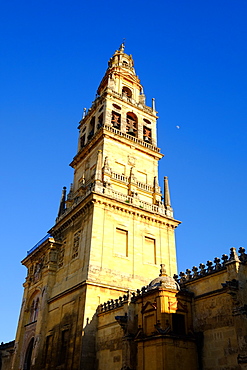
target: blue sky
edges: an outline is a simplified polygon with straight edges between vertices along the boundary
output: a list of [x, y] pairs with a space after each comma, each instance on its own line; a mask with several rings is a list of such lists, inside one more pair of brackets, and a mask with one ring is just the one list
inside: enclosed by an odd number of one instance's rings
[[2, 274], [0, 316], [0, 342], [14, 339], [21, 301], [26, 270], [20, 263], [27, 253], [46, 233], [53, 224], [57, 214], [62, 186], [69, 186], [73, 176], [72, 169], [68, 165], [76, 152], [77, 140], [77, 125], [84, 107], [89, 107], [94, 99], [98, 85], [107, 67], [107, 61], [126, 37], [126, 52], [133, 55], [137, 73], [141, 79], [147, 98], [147, 104], [151, 106], [151, 99], [155, 97], [159, 118], [158, 123], [159, 145], [165, 155], [160, 164], [160, 183], [164, 175], [169, 177], [171, 196], [176, 218], [182, 221], [176, 233], [179, 271], [185, 270], [229, 251], [230, 247], [246, 246], [247, 171], [246, 134], [247, 115], [246, 100], [247, 31], [246, 26], [247, 2], [243, 0], [206, 0], [166, 0], [153, 2], [143, 1], [97, 1], [92, 2], [72, 1], [13, 1], [1, 3], [0, 12], [1, 56], [0, 60], [1, 180], [1, 268]]

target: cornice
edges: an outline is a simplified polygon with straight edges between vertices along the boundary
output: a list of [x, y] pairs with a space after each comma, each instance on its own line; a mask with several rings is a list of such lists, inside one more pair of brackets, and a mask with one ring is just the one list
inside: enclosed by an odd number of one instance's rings
[[109, 196], [98, 193], [94, 193], [95, 197], [92, 201], [96, 204], [101, 204], [105, 206], [121, 212], [130, 214], [147, 220], [156, 223], [162, 224], [175, 229], [175, 228], [182, 222], [173, 218], [152, 212], [152, 211], [143, 210], [136, 206], [132, 204], [127, 204], [118, 200], [114, 199]]
[[63, 218], [48, 231], [55, 239], [58, 235], [78, 218], [82, 214], [87, 212], [87, 210], [95, 204], [101, 204], [108, 207], [120, 212], [132, 214], [134, 216], [142, 218], [152, 222], [160, 224], [165, 225], [170, 228], [174, 229], [182, 222], [170, 217], [150, 211], [140, 209], [140, 208], [132, 204], [127, 204], [104, 194], [96, 192], [92, 192], [79, 203]]

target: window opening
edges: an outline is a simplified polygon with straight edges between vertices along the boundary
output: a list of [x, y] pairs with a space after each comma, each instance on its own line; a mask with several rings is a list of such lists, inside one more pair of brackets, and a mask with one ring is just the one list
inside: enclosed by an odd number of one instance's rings
[[93, 117], [90, 122], [89, 127], [89, 131], [88, 140], [91, 140], [94, 134], [95, 128], [95, 117]]
[[148, 124], [150, 124], [152, 123], [148, 120], [144, 118], [143, 117], [143, 121]]
[[132, 91], [127, 87], [123, 87], [122, 91], [122, 95], [128, 97], [128, 98], [132, 98]]
[[114, 128], [120, 129], [121, 123], [121, 115], [119, 113], [112, 111], [112, 117], [111, 122]]
[[98, 120], [97, 129], [101, 128], [103, 125], [103, 112], [98, 118]]
[[38, 297], [34, 305], [34, 310], [33, 321], [36, 321], [38, 316], [39, 306], [39, 299]]
[[80, 148], [82, 149], [85, 145], [85, 133], [80, 139]]
[[143, 140], [146, 142], [151, 143], [152, 141], [151, 133], [151, 129], [145, 126], [143, 126]]
[[126, 131], [128, 134], [136, 137], [137, 135], [137, 118], [135, 114], [130, 112], [128, 113], [127, 114], [127, 120]]
[[39, 297], [35, 296], [38, 298], [34, 298], [32, 301], [32, 303], [30, 307], [30, 311], [29, 322], [30, 323], [37, 321], [38, 314], [39, 310]]
[[79, 248], [80, 242], [81, 231], [80, 230], [78, 231], [74, 234], [73, 246], [72, 251], [72, 259], [76, 258], [78, 255]]
[[174, 334], [183, 335], [187, 334], [186, 333], [185, 326], [185, 315], [176, 313], [173, 313], [172, 316], [172, 326]]
[[116, 109], [121, 110], [121, 107], [120, 106], [116, 104], [112, 104], [112, 106]]

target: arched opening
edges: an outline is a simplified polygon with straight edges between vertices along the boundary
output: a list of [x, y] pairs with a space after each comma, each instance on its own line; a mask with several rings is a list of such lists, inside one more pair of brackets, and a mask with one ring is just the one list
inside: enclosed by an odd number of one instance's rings
[[29, 302], [29, 314], [28, 323], [31, 323], [37, 321], [38, 314], [40, 305], [40, 301], [39, 296], [40, 298], [39, 292], [36, 291], [32, 296]]
[[100, 129], [103, 125], [103, 114], [102, 112], [100, 116], [99, 114], [98, 120], [97, 129]]
[[30, 370], [31, 368], [31, 361], [33, 348], [34, 342], [34, 338], [32, 338], [30, 342], [26, 351], [24, 364], [23, 369], [24, 370]]
[[111, 122], [113, 127], [120, 130], [121, 122], [121, 114], [118, 113], [114, 111], [112, 111], [112, 117]]
[[137, 122], [138, 124], [137, 116], [132, 112], [128, 112], [127, 115], [126, 132], [128, 134], [137, 137], [137, 127], [138, 129]]
[[143, 140], [148, 143], [151, 143], [152, 141], [151, 129], [145, 126], [143, 126]]
[[92, 118], [89, 124], [89, 129], [88, 140], [91, 140], [94, 134], [95, 128], [95, 117], [92, 117]]
[[128, 87], [124, 86], [122, 90], [122, 95], [127, 97], [130, 98], [132, 97], [132, 92]]
[[35, 303], [34, 308], [33, 321], [36, 321], [38, 316], [39, 308], [39, 298], [37, 298]]

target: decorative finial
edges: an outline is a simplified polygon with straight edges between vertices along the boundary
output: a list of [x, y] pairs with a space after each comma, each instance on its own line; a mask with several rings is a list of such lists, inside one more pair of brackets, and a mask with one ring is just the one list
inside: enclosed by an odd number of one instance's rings
[[160, 264], [161, 268], [160, 271], [160, 275], [158, 276], [167, 276], [166, 269], [165, 268], [165, 264]]
[[155, 98], [152, 98], [152, 110], [155, 111]]
[[232, 247], [231, 249], [230, 247], [230, 261], [239, 261], [239, 258], [237, 253], [236, 248]]
[[58, 213], [58, 217], [59, 217], [64, 213], [66, 206], [65, 208], [66, 196], [66, 187], [63, 187], [62, 194], [60, 202], [59, 210]]
[[125, 46], [125, 38], [123, 38], [123, 41], [120, 46], [119, 49], [120, 52], [124, 52]]
[[86, 114], [86, 112], [87, 108], [83, 108], [83, 111], [82, 118], [85, 118]]
[[164, 205], [167, 206], [171, 206], [170, 201], [170, 195], [168, 182], [168, 178], [166, 175], [164, 178]]

